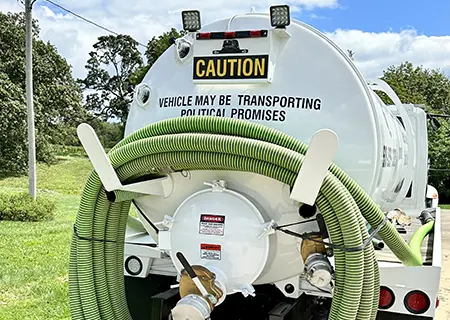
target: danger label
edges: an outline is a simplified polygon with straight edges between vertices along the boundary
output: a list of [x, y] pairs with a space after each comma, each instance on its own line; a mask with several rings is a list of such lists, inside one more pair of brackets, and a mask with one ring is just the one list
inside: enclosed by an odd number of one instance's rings
[[225, 221], [225, 216], [217, 215], [201, 215], [200, 219], [199, 232], [200, 234], [207, 235], [211, 235], [222, 236], [224, 235]]
[[221, 260], [221, 245], [213, 244], [203, 244], [202, 242], [201, 247], [201, 259], [216, 260]]

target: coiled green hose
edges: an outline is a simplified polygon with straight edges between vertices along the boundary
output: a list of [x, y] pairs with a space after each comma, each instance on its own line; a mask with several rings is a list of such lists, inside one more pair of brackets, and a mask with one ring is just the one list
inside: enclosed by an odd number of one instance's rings
[[[108, 156], [122, 182], [131, 182], [140, 177], [163, 171], [169, 166], [172, 170], [230, 170], [251, 172], [267, 176], [293, 186], [308, 146], [295, 138], [260, 124], [228, 118], [195, 116], [165, 120], [147, 126], [125, 138], [112, 149]], [[126, 300], [124, 286], [123, 263], [125, 231], [131, 202], [127, 195], [118, 193], [121, 201], [110, 202], [95, 170], [88, 179], [81, 198], [80, 207], [75, 224], [71, 247], [69, 278], [70, 307], [73, 319], [102, 320], [126, 320], [131, 319]], [[405, 265], [422, 265], [421, 255], [413, 252], [390, 223], [385, 223], [385, 216], [367, 194], [347, 175], [332, 163], [318, 196], [317, 205], [324, 217], [332, 242], [337, 245], [349, 247], [360, 247], [368, 238], [364, 217], [374, 229], [382, 225], [378, 234]], [[347, 251], [335, 250], [335, 262], [336, 284], [329, 319], [375, 319], [378, 307], [379, 281], [378, 267], [373, 247], [369, 245], [360, 251]]]

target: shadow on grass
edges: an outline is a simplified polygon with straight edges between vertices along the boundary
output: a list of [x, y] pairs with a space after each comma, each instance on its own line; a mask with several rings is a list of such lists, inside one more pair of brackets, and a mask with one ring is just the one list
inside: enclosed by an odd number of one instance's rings
[[27, 174], [19, 174], [4, 172], [0, 172], [0, 180], [4, 180], [8, 178], [18, 178], [23, 177]]

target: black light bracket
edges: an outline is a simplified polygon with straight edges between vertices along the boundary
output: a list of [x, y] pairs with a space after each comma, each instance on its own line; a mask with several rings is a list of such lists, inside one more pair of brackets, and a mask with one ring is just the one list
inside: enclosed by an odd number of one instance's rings
[[197, 10], [185, 10], [187, 11], [182, 11], [182, 19], [183, 29], [189, 32], [195, 32], [201, 29], [201, 16], [199, 11]]
[[275, 5], [270, 7], [270, 16], [271, 26], [277, 28], [283, 28], [283, 29], [290, 25], [290, 7], [287, 5]]

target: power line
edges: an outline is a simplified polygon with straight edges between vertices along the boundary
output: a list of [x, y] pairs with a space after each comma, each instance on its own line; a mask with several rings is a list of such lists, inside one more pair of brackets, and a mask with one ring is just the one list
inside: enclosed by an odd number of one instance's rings
[[446, 114], [436, 114], [428, 113], [429, 116], [434, 117], [449, 118], [450, 118], [450, 115]]
[[[112, 30], [102, 26], [101, 25], [80, 15], [50, 0], [44, 0], [46, 1], [68, 13], [69, 13], [95, 26], [108, 32], [118, 36], [119, 34], [116, 32]], [[139, 45], [144, 47], [147, 48], [147, 45], [141, 43], [135, 40]]]

